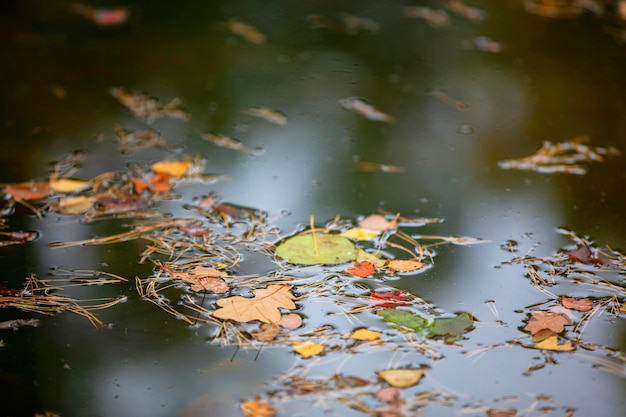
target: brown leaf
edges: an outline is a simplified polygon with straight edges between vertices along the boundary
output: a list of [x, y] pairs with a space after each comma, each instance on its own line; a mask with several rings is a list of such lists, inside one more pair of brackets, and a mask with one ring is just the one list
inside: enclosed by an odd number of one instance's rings
[[376, 399], [380, 401], [386, 402], [390, 402], [396, 400], [400, 395], [402, 391], [400, 388], [395, 387], [391, 386], [387, 386], [379, 390], [375, 395]]
[[598, 256], [594, 253], [588, 245], [585, 244], [575, 249], [565, 253], [573, 261], [588, 264], [605, 265], [611, 263], [608, 260]]
[[564, 307], [577, 310], [583, 312], [590, 311], [593, 307], [593, 303], [591, 299], [585, 298], [579, 299], [581, 298], [570, 298], [563, 295], [561, 303]]
[[215, 269], [215, 268], [203, 266], [198, 266], [186, 271], [175, 271], [172, 267], [159, 263], [159, 266], [173, 278], [182, 280], [191, 283], [191, 290], [196, 292], [203, 291], [210, 291], [219, 294], [226, 293], [229, 289], [229, 285], [222, 279], [228, 276], [226, 272]]
[[279, 335], [281, 331], [280, 327], [276, 324], [272, 323], [261, 323], [258, 330], [251, 333], [252, 337], [256, 340], [263, 342], [268, 342], [273, 340]]
[[387, 265], [390, 269], [401, 272], [411, 272], [419, 269], [425, 266], [426, 264], [420, 261], [414, 260], [390, 260]]
[[547, 311], [535, 311], [531, 313], [531, 317], [524, 329], [534, 334], [544, 329], [548, 329], [557, 334], [563, 331], [564, 325], [571, 325], [572, 321], [565, 315]]
[[299, 314], [292, 313], [282, 315], [278, 325], [286, 329], [294, 329], [298, 328], [302, 326], [302, 318]]
[[267, 323], [276, 323], [280, 321], [281, 315], [279, 308], [293, 309], [297, 307], [293, 302], [294, 296], [289, 291], [292, 286], [275, 284], [263, 289], [253, 290], [255, 298], [247, 298], [240, 296], [234, 296], [218, 300], [216, 305], [223, 307], [214, 311], [213, 316], [225, 320], [232, 320], [240, 322], [247, 322], [257, 320]]
[[504, 410], [491, 408], [487, 411], [487, 417], [513, 417], [517, 416], [517, 410], [513, 409]]
[[109, 197], [100, 197], [94, 202], [94, 206], [97, 210], [109, 213], [115, 213], [145, 209], [150, 207], [150, 201], [138, 197], [126, 195], [121, 196]]

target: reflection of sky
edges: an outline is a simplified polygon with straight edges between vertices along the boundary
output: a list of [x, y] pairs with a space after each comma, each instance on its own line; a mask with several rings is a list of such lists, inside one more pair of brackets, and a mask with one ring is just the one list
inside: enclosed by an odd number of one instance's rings
[[[190, 153], [200, 153], [209, 159], [208, 171], [231, 176], [231, 180], [206, 187], [194, 186], [199, 195], [215, 189], [228, 201], [269, 211], [271, 217], [283, 210], [292, 212], [284, 232], [291, 232], [295, 223], [307, 223], [309, 214], [314, 214], [319, 225], [338, 215], [351, 216], [375, 210], [383, 200], [386, 209], [409, 215], [421, 208], [420, 216], [445, 216], [446, 223], [428, 228], [428, 233], [484, 237], [491, 242], [476, 247], [442, 247], [433, 268], [424, 274], [400, 280], [402, 285], [447, 311], [468, 311], [481, 320], [465, 344], [502, 342], [517, 337], [526, 315], [512, 312], [545, 300], [545, 296], [532, 288], [518, 267], [492, 268], [511, 256], [498, 247], [510, 238], [529, 246], [538, 241], [548, 254], [562, 246], [554, 228], [563, 224], [568, 216], [555, 181], [534, 175], [499, 171], [494, 162], [502, 156], [519, 156], [528, 149], [524, 140], [535, 110], [524, 84], [517, 75], [478, 59], [463, 67], [457, 60], [468, 52], [444, 48], [422, 39], [410, 39], [426, 43], [425, 50], [434, 53], [427, 62], [406, 60], [397, 72], [413, 80], [397, 103], [384, 97], [393, 84], [358, 54], [325, 46], [295, 56], [275, 83], [258, 80], [277, 66], [276, 62], [257, 72], [246, 56], [247, 45], [229, 46], [228, 61], [221, 62], [223, 97], [213, 90], [195, 102], [217, 100], [215, 112], [192, 117], [189, 130], [162, 125], [171, 137], [186, 142]], [[77, 388], [95, 400], [94, 414], [148, 416], [173, 415], [183, 408], [183, 415], [236, 416], [237, 401], [263, 391], [266, 381], [288, 369], [295, 357], [280, 350], [262, 352], [259, 360], [242, 351], [231, 364], [232, 350], [209, 346], [182, 325], [166, 346], [162, 346], [160, 324], [165, 314], [158, 312], [146, 314], [146, 323], [129, 324], [125, 315], [114, 320], [123, 328], [98, 332], [68, 323], [65, 336], [73, 340], [77, 327], [92, 340], [90, 355], [97, 357], [100, 365], [79, 364], [75, 374], [64, 378], [66, 403], [71, 404]], [[621, 401], [610, 389], [615, 380], [574, 357], [557, 356], [563, 366], [550, 366], [527, 377], [519, 377], [538, 352], [517, 347], [505, 347], [488, 352], [471, 363], [455, 352], [436, 364], [426, 383], [474, 398], [486, 399], [529, 391], [551, 393], [557, 402], [579, 407], [585, 416], [601, 403], [610, 406]], [[102, 247], [37, 251], [38, 264], [71, 268], [99, 268], [103, 263], [133, 265], [135, 253]], [[388, 106], [398, 121], [394, 126], [381, 126], [338, 108], [337, 99], [358, 94]], [[240, 138], [247, 145], [265, 147], [263, 156], [242, 155], [199, 140], [198, 131], [214, 130]], [[59, 223], [50, 225], [42, 240], [78, 240], [108, 232], [104, 226]], [[341, 369], [356, 373], [386, 366], [426, 362], [422, 356], [395, 357], [393, 352], [380, 353], [364, 368], [357, 358], [346, 362]], [[278, 108], [289, 116], [289, 125], [282, 129], [240, 115], [243, 108], [260, 105]], [[364, 160], [407, 167], [406, 175], [354, 174], [349, 171], [353, 155], [363, 156]], [[469, 111], [459, 112], [429, 95], [435, 86], [470, 104]], [[110, 170], [110, 159], [99, 153], [87, 163], [94, 174]], [[498, 327], [485, 301], [492, 300], [508, 327]], [[149, 162], [158, 154], [140, 153], [115, 160]], [[268, 45], [256, 58], [277, 60], [280, 50]], [[54, 159], [58, 148], [73, 148], [65, 138], [49, 144]], [[467, 135], [456, 133], [460, 123], [472, 123], [477, 132]], [[126, 338], [126, 332], [146, 337], [138, 344]], [[593, 380], [593, 390], [572, 381]], [[78, 385], [73, 375], [79, 375], [89, 384]], [[175, 89], [165, 86], [168, 96], [179, 95]], [[91, 125], [83, 137], [91, 137], [94, 129]], [[554, 382], [568, 381], [566, 390]], [[98, 289], [80, 292], [97, 295]], [[138, 328], [155, 334], [144, 336]]]

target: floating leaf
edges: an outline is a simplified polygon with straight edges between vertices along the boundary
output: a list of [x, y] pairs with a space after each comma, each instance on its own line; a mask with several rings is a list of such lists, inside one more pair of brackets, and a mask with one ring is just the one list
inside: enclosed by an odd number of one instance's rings
[[115, 197], [99, 197], [94, 203], [94, 207], [98, 210], [110, 213], [115, 213], [127, 211], [131, 211], [145, 209], [150, 207], [150, 203], [148, 200], [133, 196], [119, 196]]
[[14, 198], [20, 200], [28, 200], [26, 201], [39, 200], [47, 197], [50, 193], [50, 187], [48, 182], [30, 182], [24, 183], [7, 185], [4, 189], [4, 192]]
[[394, 401], [399, 398], [401, 393], [401, 389], [393, 386], [389, 386], [383, 388], [376, 392], [375, 397], [377, 400], [385, 402], [390, 402]]
[[[370, 296], [375, 301], [377, 307], [386, 308], [395, 308], [401, 306], [406, 306], [410, 300], [407, 293], [399, 290], [382, 293], [374, 292]], [[380, 299], [382, 303], [378, 301]]]
[[248, 401], [243, 402], [241, 406], [241, 410], [246, 417], [271, 417], [276, 415], [276, 410], [268, 403], [259, 399]]
[[352, 339], [359, 340], [365, 340], [370, 341], [378, 339], [382, 334], [381, 332], [373, 331], [366, 329], [359, 329], [355, 331], [350, 335], [351, 340]]
[[225, 320], [232, 320], [240, 322], [247, 322], [257, 320], [267, 323], [276, 323], [280, 321], [281, 317], [279, 308], [293, 309], [297, 306], [293, 303], [294, 296], [289, 291], [292, 286], [284, 285], [270, 285], [266, 288], [253, 290], [255, 298], [247, 298], [239, 296], [234, 296], [223, 299], [217, 300], [217, 306], [223, 307], [214, 311], [213, 316]]
[[535, 311], [531, 313], [531, 317], [524, 329], [534, 334], [543, 329], [548, 329], [557, 334], [562, 332], [565, 325], [571, 325], [572, 323], [569, 317], [562, 314], [549, 311]]
[[416, 260], [391, 260], [387, 263], [387, 267], [395, 271], [402, 272], [412, 272], [417, 270], [425, 266], [426, 264], [420, 261]]
[[359, 277], [367, 277], [372, 275], [376, 272], [376, 268], [372, 263], [368, 262], [359, 262], [354, 264], [354, 266], [348, 268], [344, 271], [351, 275]]
[[362, 220], [357, 223], [361, 228], [379, 232], [393, 230], [397, 229], [398, 225], [396, 218], [390, 221], [386, 219], [385, 216], [378, 214], [369, 215]]
[[558, 344], [558, 335], [553, 335], [542, 341], [533, 346], [531, 348], [559, 351], [571, 351], [575, 349], [571, 341], [569, 341], [563, 344]]
[[376, 256], [380, 254], [375, 254], [369, 253], [359, 248], [357, 251], [357, 255], [356, 262], [369, 262], [378, 268], [382, 267], [386, 264], [386, 260], [382, 259], [378, 256]]
[[294, 351], [300, 354], [304, 358], [308, 358], [312, 356], [320, 354], [325, 348], [325, 346], [320, 344], [315, 343], [306, 341], [307, 342], [298, 342], [294, 343]]
[[288, 239], [276, 248], [276, 255], [293, 264], [312, 265], [316, 264], [325, 265], [330, 265], [343, 263], [351, 261], [356, 258], [356, 251], [353, 243], [349, 240], [337, 234], [310, 234], [299, 235]]
[[282, 127], [287, 125], [287, 118], [281, 112], [267, 108], [263, 107], [251, 107], [247, 109], [246, 108], [245, 113], [251, 116], [261, 118], [271, 123], [278, 125]]
[[272, 323], [261, 323], [258, 330], [250, 334], [256, 340], [263, 342], [267, 342], [272, 341], [279, 335], [281, 331], [280, 327], [276, 324]]
[[282, 315], [278, 325], [286, 329], [294, 329], [298, 328], [302, 326], [302, 317], [298, 314], [292, 313]]
[[585, 298], [579, 299], [581, 298], [571, 298], [563, 296], [561, 300], [561, 304], [566, 308], [573, 309], [583, 312], [590, 311], [593, 307], [593, 303], [591, 299]]
[[191, 166], [191, 161], [179, 160], [177, 161], [160, 161], [152, 164], [151, 168], [154, 172], [167, 174], [172, 177], [176, 178], [180, 178], [184, 176]]
[[428, 323], [426, 319], [410, 311], [390, 309], [378, 310], [377, 315], [383, 318], [384, 321], [393, 323], [399, 326], [417, 331], [422, 330], [426, 327]]
[[427, 328], [428, 337], [444, 336], [446, 339], [446, 343], [450, 343], [461, 338], [464, 334], [473, 327], [473, 320], [469, 314], [465, 313], [462, 313], [453, 318], [445, 318], [435, 319]]
[[74, 196], [70, 197], [64, 197], [58, 200], [57, 204], [53, 205], [53, 210], [59, 213], [64, 214], [81, 214], [85, 213], [90, 210], [93, 206], [97, 198], [92, 196]]
[[389, 384], [394, 387], [401, 388], [407, 388], [417, 384], [420, 380], [424, 373], [424, 369], [419, 368], [417, 369], [394, 369], [386, 370], [378, 372], [378, 376]]
[[604, 265], [609, 263], [609, 261], [603, 258], [598, 256], [593, 252], [589, 246], [585, 244], [573, 250], [566, 252], [566, 254], [572, 261], [581, 263], [588, 264]]
[[58, 193], [67, 193], [76, 191], [90, 185], [90, 181], [72, 179], [66, 178], [60, 179], [50, 179], [50, 188]]
[[354, 227], [342, 233], [341, 232], [341, 236], [357, 240], [370, 240], [378, 236], [381, 232], [374, 230], [370, 230], [359, 227]]

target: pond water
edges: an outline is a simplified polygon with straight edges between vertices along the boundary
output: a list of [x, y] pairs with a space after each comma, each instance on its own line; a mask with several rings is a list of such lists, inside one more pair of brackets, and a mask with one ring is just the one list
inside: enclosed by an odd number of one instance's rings
[[[2, 5], [2, 104], [0, 181], [4, 184], [46, 180], [56, 168], [78, 167], [72, 178], [89, 179], [106, 172], [148, 172], [155, 161], [192, 159], [206, 161], [205, 173], [227, 178], [177, 182], [170, 199], [152, 195], [152, 210], [171, 217], [148, 217], [145, 210], [117, 218], [82, 221], [84, 215], [45, 210], [41, 218], [19, 203], [5, 213], [5, 231], [38, 231], [38, 240], [0, 248], [2, 294], [4, 298], [23, 288], [30, 275], [65, 289], [49, 292], [96, 305], [104, 299], [123, 302], [93, 312], [106, 326], [95, 326], [83, 316], [66, 311], [44, 316], [3, 300], [0, 321], [39, 318], [39, 325], [0, 330], [0, 415], [27, 416], [48, 412], [64, 416], [239, 416], [244, 401], [263, 401], [280, 416], [498, 416], [616, 416], [625, 408], [626, 341], [624, 273], [626, 178], [623, 156], [607, 155], [600, 161], [579, 160], [586, 173], [545, 173], [540, 169], [572, 170], [571, 164], [531, 166], [531, 170], [507, 169], [501, 162], [532, 155], [546, 142], [575, 144], [580, 149], [626, 150], [622, 116], [626, 111], [626, 50], [617, 3], [602, 16], [594, 1], [585, 2], [593, 11], [553, 6], [560, 2], [476, 0], [459, 9], [461, 2], [347, 1], [274, 2], [230, 1], [175, 3], [140, 1], [127, 5], [128, 19], [118, 25], [93, 23], [97, 10], [83, 4], [29, 0]], [[327, 227], [340, 215], [339, 231], [380, 210], [407, 218], [443, 219], [417, 228], [402, 222], [399, 230], [409, 235], [469, 238], [432, 248], [432, 255], [420, 258], [430, 266], [411, 274], [383, 272], [360, 279], [344, 272], [351, 265], [299, 267], [274, 258], [272, 244], [310, 226]], [[230, 294], [194, 293], [184, 285], [164, 290], [160, 305], [137, 292], [136, 276], [145, 286], [160, 270], [156, 260], [176, 262], [176, 256], [141, 256], [151, 242], [141, 238], [112, 244], [53, 247], [50, 243], [79, 241], [126, 232], [156, 218], [160, 221], [190, 218], [206, 221], [224, 252], [199, 254], [204, 262], [223, 269], [232, 277]], [[209, 318], [219, 299], [275, 283], [292, 284], [303, 327], [282, 332], [274, 342], [242, 344], [216, 337], [219, 326]], [[396, 289], [413, 296], [415, 310], [430, 320], [466, 312], [474, 318], [473, 326], [450, 343], [388, 324], [375, 314], [369, 295]], [[263, 229], [253, 239], [219, 242], [220, 236], [245, 234], [257, 219], [236, 221], [227, 228], [219, 218], [191, 208], [213, 193], [227, 202], [264, 211]], [[164, 105], [179, 97], [188, 120], [178, 113], [152, 121], [136, 116], [110, 94], [111, 87], [144, 92]], [[559, 347], [573, 341], [573, 350], [536, 349], [526, 326], [531, 314], [552, 309], [550, 314], [570, 315], [572, 323], [559, 334]], [[374, 397], [387, 384], [376, 377], [381, 370], [425, 367], [421, 381], [399, 392], [399, 401]], [[123, 147], [119, 128], [129, 133], [155, 129], [167, 146]], [[105, 271], [127, 281], [92, 286], [75, 284], [82, 271]], [[184, 312], [189, 299], [210, 311], [192, 324], [162, 309], [165, 304]], [[208, 131], [240, 139], [252, 152], [229, 149], [202, 139]], [[593, 301], [592, 313], [556, 310], [563, 296]], [[284, 126], [244, 113], [250, 106], [277, 110], [288, 119]], [[306, 359], [292, 349], [299, 340], [325, 345], [325, 352]], [[364, 327], [384, 334], [380, 340], [359, 342], [348, 338], [353, 330]], [[357, 96], [372, 106], [361, 113], [342, 108], [340, 101]], [[579, 263], [565, 252], [590, 244], [593, 254]], [[383, 256], [407, 258], [407, 251], [383, 243]], [[58, 201], [59, 192], [30, 206]], [[362, 313], [346, 314], [362, 304], [371, 307]], [[357, 245], [374, 251], [376, 243], [361, 241]], [[253, 324], [232, 326], [244, 330], [256, 329]], [[418, 243], [446, 242], [421, 237]], [[273, 415], [258, 409], [248, 415]], [[404, 242], [415, 257], [420, 251]]]

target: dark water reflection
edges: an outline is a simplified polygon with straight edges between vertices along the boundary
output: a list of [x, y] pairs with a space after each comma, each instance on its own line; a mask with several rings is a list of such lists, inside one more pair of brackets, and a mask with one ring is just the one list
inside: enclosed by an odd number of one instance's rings
[[[474, 1], [490, 17], [479, 25], [454, 17], [452, 27], [438, 29], [400, 14], [405, 2], [273, 2], [262, 5], [249, 1], [172, 3], [133, 2], [131, 22], [119, 28], [101, 28], [68, 14], [58, 2], [28, 1], [0, 6], [3, 78], [1, 180], [7, 183], [47, 176], [49, 162], [77, 149], [88, 150], [82, 178], [124, 168], [128, 162], [148, 163], [163, 158], [164, 150], [150, 149], [122, 156], [112, 141], [115, 122], [129, 129], [144, 127], [107, 94], [110, 86], [146, 91], [166, 102], [178, 95], [193, 118], [188, 123], [166, 118], [154, 125], [169, 142], [184, 145], [186, 154], [206, 156], [209, 171], [231, 177], [228, 181], [177, 189], [188, 199], [214, 190], [230, 201], [266, 210], [288, 234], [312, 214], [322, 223], [336, 216], [353, 217], [378, 210], [445, 218], [445, 223], [417, 229], [415, 233], [483, 237], [491, 243], [472, 247], [440, 248], [434, 269], [393, 282], [449, 312], [468, 311], [482, 322], [470, 335], [471, 345], [500, 343], [517, 338], [527, 314], [515, 312], [547, 299], [527, 282], [521, 267], [493, 268], [512, 257], [499, 247], [508, 240], [518, 240], [523, 251], [540, 242], [537, 252], [546, 256], [571, 243], [555, 231], [562, 226], [616, 249], [625, 249], [626, 172], [623, 157], [592, 165], [585, 176], [550, 175], [498, 169], [497, 161], [530, 154], [546, 139], [556, 142], [587, 134], [593, 145], [626, 148], [622, 118], [626, 110], [625, 47], [606, 30], [608, 21], [589, 16], [557, 21], [525, 14], [515, 2]], [[95, 332], [86, 320], [65, 313], [44, 319], [39, 328], [2, 333], [1, 370], [3, 415], [33, 415], [33, 411], [51, 410], [67, 416], [235, 416], [240, 402], [264, 391], [269, 381], [287, 371], [298, 359], [280, 348], [234, 354], [234, 349], [207, 344], [208, 329], [191, 328], [139, 299], [131, 281], [126, 287], [77, 289], [66, 294], [83, 298], [129, 294], [129, 302], [100, 313], [102, 321], [114, 323], [114, 328]], [[543, 355], [538, 351], [509, 346], [471, 359], [451, 349], [422, 383], [422, 390], [442, 390], [459, 398], [454, 409], [434, 409], [425, 415], [453, 415], [462, 405], [511, 395], [546, 394], [558, 404], [577, 409], [576, 415], [618, 415], [624, 407], [624, 377], [592, 368], [592, 362], [581, 355], [556, 355], [559, 364], [522, 376]], [[42, 221], [32, 216], [13, 216], [11, 226], [41, 231], [43, 237], [33, 245], [2, 248], [3, 285], [18, 288], [29, 273], [45, 276], [50, 268], [95, 269], [106, 267], [128, 277], [149, 275], [150, 266], [136, 264], [142, 243], [53, 250], [46, 243], [106, 234], [108, 226], [71, 224], [52, 215]], [[310, 28], [304, 18], [314, 12], [334, 18], [341, 12], [370, 17], [380, 24], [380, 33], [353, 35]], [[586, 328], [584, 340], [623, 350], [626, 345], [623, 318], [601, 316]], [[377, 369], [426, 362], [418, 356], [405, 359], [380, 352], [340, 361], [343, 373], [369, 377], [361, 362], [378, 363]], [[393, 126], [368, 121], [338, 107], [337, 99], [360, 95], [397, 119]], [[253, 24], [269, 38], [265, 45], [251, 45], [215, 28], [231, 16]], [[203, 142], [199, 134], [208, 130], [238, 137], [248, 146], [265, 148], [263, 156], [241, 154]], [[289, 118], [288, 126], [281, 129], [241, 113], [249, 105], [281, 109]], [[356, 159], [406, 167], [404, 174], [354, 172], [351, 168]], [[485, 35], [505, 45], [500, 55], [465, 48], [463, 41]], [[432, 97], [435, 89], [470, 104], [464, 112]], [[306, 402], [288, 405], [284, 415], [314, 415]], [[337, 370], [338, 362], [320, 360], [314, 373], [332, 376]], [[273, 266], [249, 261], [240, 273], [267, 273]], [[305, 313], [321, 323], [326, 319], [309, 306]], [[187, 215], [176, 202], [166, 207], [175, 215]], [[333, 415], [363, 415], [342, 406]], [[14, 312], [0, 310], [0, 319], [14, 319]], [[355, 326], [347, 321], [333, 324], [348, 330]], [[528, 395], [519, 408], [530, 405], [533, 397]], [[574, 287], [572, 295], [586, 295]]]

